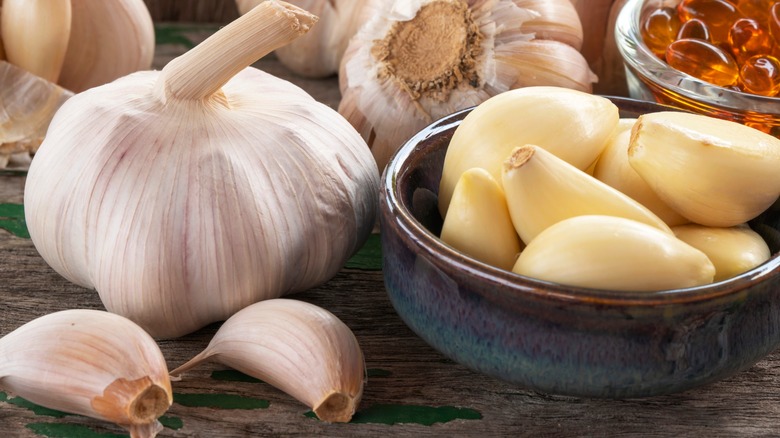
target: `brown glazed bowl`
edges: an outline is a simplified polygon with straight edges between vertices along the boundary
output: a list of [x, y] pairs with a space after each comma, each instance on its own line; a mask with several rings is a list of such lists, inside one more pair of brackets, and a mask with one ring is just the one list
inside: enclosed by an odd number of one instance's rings
[[[721, 379], [753, 365], [780, 345], [780, 211], [772, 208], [749, 224], [767, 240], [773, 255], [767, 262], [736, 277], [701, 287], [653, 292], [610, 291], [566, 286], [526, 277], [481, 263], [453, 249], [438, 238], [442, 221], [437, 208], [437, 193], [445, 155], [452, 133], [470, 110], [464, 110], [434, 123], [407, 142], [393, 157], [383, 175], [380, 213], [384, 279], [388, 296], [401, 319], [421, 338], [448, 357], [479, 372], [528, 388], [555, 394], [615, 398], [640, 397], [677, 392]], [[636, 117], [643, 113], [669, 109], [658, 104], [613, 97], [623, 117]]]

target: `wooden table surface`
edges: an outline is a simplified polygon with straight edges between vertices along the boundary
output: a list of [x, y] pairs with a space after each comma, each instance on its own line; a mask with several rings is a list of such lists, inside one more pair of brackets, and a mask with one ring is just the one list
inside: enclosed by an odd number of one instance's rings
[[[326, 308], [342, 319], [355, 333], [363, 349], [369, 376], [361, 404], [351, 424], [328, 424], [311, 417], [308, 408], [267, 384], [250, 379], [217, 365], [202, 365], [174, 384], [174, 403], [162, 421], [166, 427], [159, 436], [174, 437], [313, 436], [564, 436], [780, 436], [780, 351], [775, 352], [748, 370], [716, 383], [679, 394], [642, 399], [620, 400], [585, 399], [539, 393], [479, 374], [444, 357], [411, 332], [395, 313], [384, 291], [379, 243], [376, 237], [333, 279], [317, 289], [291, 296]], [[21, 210], [25, 173], [0, 171], [0, 336], [32, 319], [54, 311], [72, 308], [104, 309], [96, 293], [73, 285], [49, 268], [26, 236]], [[6, 392], [0, 392], [0, 437], [116, 437], [125, 433], [120, 427], [96, 420], [44, 409]], [[158, 27], [157, 69], [214, 28], [166, 25]], [[317, 99], [335, 108], [339, 98], [337, 79], [307, 80], [292, 76], [270, 56], [255, 66], [300, 85]], [[203, 349], [216, 331], [216, 324], [182, 338], [159, 343], [170, 368], [178, 366]]]

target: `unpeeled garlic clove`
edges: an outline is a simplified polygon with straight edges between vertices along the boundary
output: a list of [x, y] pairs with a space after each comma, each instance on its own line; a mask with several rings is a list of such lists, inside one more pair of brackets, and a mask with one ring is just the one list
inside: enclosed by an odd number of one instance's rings
[[530, 277], [572, 286], [614, 290], [650, 291], [694, 287], [712, 282], [716, 269], [704, 253], [656, 227], [632, 220], [613, 216], [585, 215], [562, 220], [546, 229], [527, 245], [513, 268], [513, 272]]
[[523, 32], [533, 33], [536, 39], [553, 40], [567, 44], [578, 51], [582, 48], [583, 40], [583, 27], [576, 9], [569, 0], [513, 0], [516, 6], [537, 12], [539, 16], [524, 23], [521, 28]]
[[741, 225], [727, 228], [711, 227], [695, 224], [688, 224], [671, 228], [676, 236], [683, 241], [705, 253], [715, 266], [716, 272], [714, 280], [718, 281], [730, 278], [747, 271], [767, 261], [771, 255], [770, 249], [762, 237], [746, 225]]
[[155, 47], [154, 25], [150, 14], [143, 0], [68, 0], [72, 5], [72, 25], [66, 53], [58, 83], [65, 88], [77, 92], [110, 82], [130, 73], [151, 68]]
[[672, 208], [692, 222], [710, 226], [727, 227], [745, 223], [767, 209], [780, 195], [780, 139], [738, 123], [701, 115], [678, 112], [660, 112], [641, 115], [633, 129], [628, 151], [630, 164], [661, 198]]
[[287, 299], [273, 299], [251, 305], [233, 315], [219, 329], [205, 350], [186, 363], [172, 371], [171, 375], [176, 376], [208, 360], [212, 360], [269, 383], [310, 407], [321, 420], [329, 422], [348, 422], [353, 415], [362, 395], [365, 373], [364, 358], [357, 340], [351, 330], [333, 314], [317, 306], [300, 301]]
[[580, 169], [587, 169], [598, 157], [619, 120], [618, 108], [608, 99], [582, 92], [558, 87], [528, 87], [513, 90], [497, 95], [482, 103], [467, 115], [457, 128], [447, 149], [439, 192], [439, 209], [441, 214], [445, 215], [456, 183], [462, 173], [472, 167], [479, 167], [488, 171], [497, 181], [501, 181], [502, 164], [516, 146], [527, 144], [538, 145]]
[[590, 69], [586, 61], [575, 48], [558, 41], [541, 40], [519, 41], [508, 44], [496, 49], [495, 54], [497, 60], [513, 67], [515, 77], [510, 88], [516, 88], [536, 86], [556, 86], [590, 93], [592, 89], [592, 84], [597, 81], [597, 77]]
[[523, 241], [528, 244], [547, 228], [560, 221], [574, 216], [587, 215], [607, 215], [623, 217], [644, 223], [671, 235], [671, 229], [659, 218], [644, 206], [622, 193], [569, 164], [542, 148], [534, 145], [516, 147], [504, 163], [503, 170], [503, 185], [507, 203], [514, 226]]
[[0, 29], [7, 59], [12, 63], [50, 82], [57, 82], [63, 66], [69, 41], [72, 13], [71, 0], [5, 0], [2, 5], [2, 11]]
[[166, 362], [156, 342], [137, 325], [122, 317], [111, 313], [94, 310], [77, 309], [62, 311], [46, 315], [25, 324], [0, 339], [0, 387], [42, 406], [112, 422], [128, 429], [132, 437], [153, 437], [162, 427], [157, 420], [172, 404], [172, 393]]
[[441, 232], [441, 240], [466, 254], [492, 266], [510, 270], [522, 248], [522, 244], [513, 226], [502, 189], [489, 172], [479, 168], [473, 168], [463, 173], [455, 188]]
[[621, 119], [616, 129], [599, 158], [592, 174], [599, 180], [627, 195], [649, 209], [671, 227], [691, 222], [662, 201], [659, 197], [646, 182], [631, 166], [628, 159], [628, 147], [631, 134], [631, 130], [637, 119]]

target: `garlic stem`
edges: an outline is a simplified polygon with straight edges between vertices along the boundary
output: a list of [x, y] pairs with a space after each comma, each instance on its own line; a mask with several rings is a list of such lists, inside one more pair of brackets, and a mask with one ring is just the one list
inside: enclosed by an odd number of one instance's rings
[[302, 9], [281, 1], [267, 0], [234, 21], [183, 55], [169, 62], [163, 69], [157, 84], [159, 97], [163, 100], [172, 97], [179, 99], [197, 100], [207, 98], [215, 94], [223, 85], [240, 71], [272, 51], [286, 44], [309, 31], [319, 18]]

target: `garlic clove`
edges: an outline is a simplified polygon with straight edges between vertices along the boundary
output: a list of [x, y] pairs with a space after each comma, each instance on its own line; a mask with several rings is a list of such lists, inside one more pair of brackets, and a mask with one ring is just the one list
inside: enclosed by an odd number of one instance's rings
[[156, 342], [139, 327], [123, 317], [104, 311], [77, 309], [62, 311], [46, 315], [25, 324], [0, 339], [0, 387], [42, 406], [111, 422], [126, 428], [133, 437], [154, 437], [162, 427], [157, 420], [172, 404], [172, 392], [166, 362]]
[[554, 40], [569, 45], [579, 52], [583, 43], [583, 27], [576, 9], [569, 0], [512, 0], [519, 7], [537, 12], [539, 16], [524, 23], [521, 28], [525, 32], [534, 34], [535, 39]]
[[516, 147], [504, 163], [503, 170], [503, 186], [512, 221], [522, 240], [527, 244], [546, 228], [566, 218], [582, 215], [607, 215], [623, 217], [645, 223], [671, 235], [671, 230], [664, 222], [645, 207], [624, 194], [574, 167], [542, 148], [532, 145]]
[[683, 241], [705, 253], [715, 266], [716, 272], [714, 280], [719, 281], [730, 278], [747, 271], [767, 261], [771, 254], [769, 247], [762, 237], [746, 225], [741, 225], [727, 228], [711, 227], [695, 224], [688, 224], [671, 228], [676, 236]]
[[727, 227], [745, 223], [767, 209], [780, 194], [780, 139], [738, 123], [701, 115], [678, 112], [660, 112], [641, 115], [633, 129], [628, 152], [630, 164], [664, 202], [683, 216], [695, 223], [712, 226]]
[[458, 250], [485, 263], [504, 269], [510, 270], [522, 248], [522, 244], [512, 223], [503, 192], [499, 185], [485, 169], [475, 168], [464, 172], [456, 185], [448, 211], [442, 227], [441, 240]]
[[622, 217], [595, 215], [584, 215], [563, 220], [546, 229], [527, 245], [513, 268], [513, 272], [530, 277], [572, 286], [613, 290], [650, 291], [692, 287], [712, 282], [716, 268], [703, 252], [678, 239], [673, 235], [646, 224]]
[[151, 68], [155, 47], [154, 27], [151, 16], [143, 0], [68, 0], [72, 5], [72, 27], [63, 66], [58, 83], [67, 89], [78, 92], [107, 83], [130, 73]]
[[7, 156], [23, 152], [34, 153], [40, 144], [55, 113], [64, 102], [74, 94], [21, 68], [4, 61], [0, 61], [0, 156]]
[[538, 145], [580, 169], [587, 169], [598, 157], [618, 122], [619, 118], [617, 106], [606, 98], [559, 87], [528, 87], [513, 90], [495, 96], [479, 105], [467, 115], [457, 128], [447, 149], [439, 191], [439, 209], [442, 215], [446, 213], [455, 184], [462, 173], [471, 167], [480, 167], [490, 172], [497, 181], [501, 181], [502, 163], [516, 146], [526, 144]]
[[505, 45], [495, 51], [496, 60], [512, 67], [516, 76], [511, 88], [517, 88], [535, 86], [556, 86], [591, 93], [593, 83], [597, 81], [597, 77], [590, 69], [584, 57], [574, 48], [569, 45], [556, 41], [540, 40], [520, 41]]
[[283, 391], [311, 408], [321, 420], [329, 422], [349, 422], [361, 399], [366, 372], [363, 355], [357, 340], [351, 330], [333, 314], [317, 306], [300, 301], [285, 299], [273, 299], [251, 305], [233, 315], [219, 329], [205, 350], [186, 363], [172, 371], [170, 375], [177, 376], [209, 360], [223, 364], [264, 381]]
[[71, 31], [71, 0], [5, 0], [2, 5], [2, 11], [0, 27], [4, 47], [8, 61], [50, 82], [57, 82], [63, 67]]
[[647, 183], [631, 166], [628, 159], [628, 148], [632, 128], [637, 120], [633, 119], [620, 119], [616, 129], [596, 163], [593, 173], [594, 177], [625, 194], [645, 206], [671, 227], [691, 222], [678, 213], [661, 200]]

